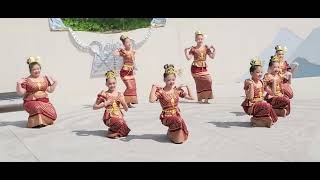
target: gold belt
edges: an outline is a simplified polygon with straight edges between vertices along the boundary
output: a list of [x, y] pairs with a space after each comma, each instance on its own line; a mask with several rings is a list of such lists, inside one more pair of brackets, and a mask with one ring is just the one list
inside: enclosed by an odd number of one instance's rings
[[124, 64], [123, 67], [132, 68], [133, 68], [133, 65]]
[[107, 108], [106, 110], [109, 112], [113, 112], [120, 111], [120, 108]]
[[[206, 67], [206, 61], [204, 60], [199, 60], [197, 61], [193, 61], [192, 65], [198, 67]], [[198, 64], [199, 62], [200, 64], [201, 65]]]
[[253, 102], [257, 102], [265, 100], [262, 98], [264, 97], [258, 97], [260, 98], [255, 98], [254, 97]]
[[166, 114], [164, 115], [170, 115], [168, 116], [172, 115], [176, 115], [177, 111], [177, 109], [175, 108], [171, 108], [169, 109], [165, 109], [162, 111]]

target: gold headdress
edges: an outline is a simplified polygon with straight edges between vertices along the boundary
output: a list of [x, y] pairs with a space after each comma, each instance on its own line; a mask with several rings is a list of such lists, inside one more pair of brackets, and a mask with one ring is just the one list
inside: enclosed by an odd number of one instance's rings
[[204, 35], [204, 33], [198, 30], [198, 31], [195, 32], [196, 37], [198, 35]]
[[111, 71], [107, 71], [105, 74], [105, 76], [107, 79], [114, 78], [116, 77], [116, 73], [114, 71], [110, 70]]
[[276, 52], [279, 51], [287, 52], [288, 48], [287, 50], [287, 47], [279, 45], [278, 44], [275, 48]]
[[166, 75], [167, 74], [178, 74], [176, 75], [181, 76], [182, 74], [182, 70], [180, 69], [177, 70], [175, 69], [173, 64], [166, 64], [164, 67]]
[[121, 41], [123, 41], [128, 38], [130, 38], [126, 35], [121, 35], [120, 38]]
[[34, 57], [36, 56], [30, 56], [27, 60], [27, 64], [35, 63], [35, 62], [40, 64], [40, 57], [38, 56]]
[[167, 74], [175, 74], [176, 72], [174, 68], [174, 65], [172, 64], [166, 64], [164, 67], [166, 75]]
[[280, 59], [275, 55], [273, 56], [271, 56], [270, 61], [275, 62], [280, 62]]
[[251, 59], [250, 64], [252, 66], [262, 66], [262, 62], [261, 61], [258, 57], [255, 57]]

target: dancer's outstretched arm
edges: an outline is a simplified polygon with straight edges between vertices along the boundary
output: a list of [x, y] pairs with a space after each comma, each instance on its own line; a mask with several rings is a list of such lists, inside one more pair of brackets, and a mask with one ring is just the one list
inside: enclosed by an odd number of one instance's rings
[[214, 59], [215, 55], [215, 49], [213, 45], [212, 45], [209, 47], [211, 51], [212, 52], [207, 55], [212, 59]]
[[[274, 81], [269, 75], [264, 75], [263, 81], [265, 85], [266, 83], [265, 90], [269, 95], [274, 96], [275, 94], [273, 90], [272, 91], [272, 87], [271, 89], [267, 84], [269, 84]], [[272, 84], [274, 84], [273, 82]]]
[[246, 86], [249, 88], [245, 91], [247, 99], [252, 100], [253, 100], [254, 96], [254, 86], [252, 81], [250, 80], [246, 80], [245, 82], [245, 86]]
[[120, 56], [120, 52], [119, 51], [121, 50], [118, 49], [114, 51], [113, 54], [115, 56]]
[[93, 110], [97, 110], [105, 107], [111, 104], [111, 101], [107, 100], [104, 100], [104, 102], [99, 103], [98, 99], [94, 104], [93, 106]]
[[182, 87], [186, 87], [187, 91], [187, 93], [184, 98], [185, 99], [190, 100], [194, 100], [194, 97], [193, 99], [191, 91], [188, 85], [181, 85], [177, 88], [180, 89], [182, 89]]
[[185, 48], [184, 52], [185, 54], [185, 56], [187, 60], [191, 60], [193, 56], [190, 54], [189, 54], [188, 50], [192, 48], [191, 47], [189, 48]]
[[122, 105], [124, 110], [127, 112], [128, 110], [128, 106], [124, 98], [124, 96], [121, 92], [120, 101], [121, 105]]
[[58, 83], [57, 80], [53, 79], [52, 77], [48, 77], [49, 81], [52, 81], [49, 83], [52, 83], [51, 86], [48, 87], [47, 92], [52, 93], [54, 92], [56, 87]]
[[289, 84], [291, 84], [292, 76], [292, 72], [288, 71], [286, 73], [286, 79], [287, 79]]
[[26, 80], [27, 79], [23, 78], [21, 79], [17, 82], [16, 91], [19, 96], [23, 96], [26, 92], [26, 89], [22, 87], [22, 84], [26, 82]]
[[155, 93], [156, 93], [157, 88], [159, 88], [159, 86], [157, 85], [152, 85], [152, 86], [149, 97], [149, 101], [150, 103], [154, 103], [157, 99], [157, 97]]

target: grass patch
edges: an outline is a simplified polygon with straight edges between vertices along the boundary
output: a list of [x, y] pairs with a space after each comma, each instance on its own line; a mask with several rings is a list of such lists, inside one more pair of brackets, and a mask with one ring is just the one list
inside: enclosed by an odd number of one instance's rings
[[153, 18], [62, 18], [63, 21], [66, 26], [70, 27], [74, 30], [77, 31], [81, 31], [98, 32], [105, 33], [123, 31], [128, 31], [137, 29], [150, 27], [150, 23], [152, 19]]

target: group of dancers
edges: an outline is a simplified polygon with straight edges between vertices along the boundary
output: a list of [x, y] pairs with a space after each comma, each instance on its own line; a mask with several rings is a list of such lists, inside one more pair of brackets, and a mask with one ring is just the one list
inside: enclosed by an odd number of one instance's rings
[[[282, 46], [276, 46], [276, 54], [270, 59], [269, 70], [262, 80], [262, 66], [261, 61], [257, 57], [251, 61], [250, 73], [252, 77], [245, 81], [244, 89], [246, 95], [246, 99], [242, 104], [243, 109], [247, 114], [252, 115], [251, 121], [253, 126], [264, 126], [269, 127], [276, 122], [278, 116], [287, 116], [290, 112], [290, 100], [293, 96], [290, 85], [292, 76], [289, 66], [283, 58], [284, 50]], [[130, 129], [124, 119], [123, 110], [127, 112], [129, 108], [134, 108], [133, 104], [138, 104], [136, 83], [134, 75], [135, 50], [132, 48], [131, 39], [123, 34], [120, 38], [124, 47], [115, 51], [113, 55], [123, 57], [123, 63], [120, 73], [121, 79], [126, 86], [126, 90], [123, 93], [117, 90], [117, 72], [113, 71], [109, 71], [105, 73], [107, 90], [103, 90], [98, 94], [93, 106], [94, 111], [104, 107], [103, 123], [109, 127], [106, 136], [109, 138], [118, 138], [128, 136]], [[24, 96], [23, 108], [29, 113], [27, 128], [40, 128], [54, 123], [57, 118], [55, 107], [49, 102], [48, 93], [53, 93], [57, 85], [57, 80], [49, 76], [41, 76], [41, 70], [40, 57], [28, 57], [27, 63], [29, 66], [30, 74], [27, 78], [23, 78], [17, 82], [16, 90], [19, 95]], [[188, 100], [195, 100], [192, 96], [190, 88], [186, 85], [176, 86], [175, 82], [177, 71], [173, 64], [165, 64], [163, 78], [165, 84], [164, 86], [153, 84], [151, 90], [149, 97], [149, 102], [152, 103], [159, 101], [162, 108], [160, 119], [163, 125], [168, 127], [167, 135], [173, 143], [180, 144], [187, 140], [189, 133], [185, 122], [181, 115], [179, 107], [179, 98], [184, 98]], [[184, 50], [187, 61], [193, 59], [191, 70], [192, 75], [195, 81], [197, 94], [197, 99], [200, 104], [209, 103], [209, 99], [213, 99], [212, 84], [212, 79], [207, 69], [207, 57], [214, 59], [215, 55], [215, 48], [204, 44], [204, 34], [199, 31], [195, 31], [195, 37], [196, 45]]]
[[263, 69], [261, 60], [258, 58], [253, 58], [250, 63], [250, 69], [251, 79], [247, 79], [244, 83], [244, 87], [246, 98], [242, 104], [243, 109], [248, 115], [252, 115], [251, 122], [252, 126], [263, 127], [271, 127], [278, 120], [278, 116], [281, 117], [285, 117], [290, 114], [290, 101], [293, 97], [293, 92], [291, 86], [292, 73], [292, 69], [284, 58], [284, 53], [286, 52], [286, 48], [282, 46], [278, 45], [275, 48], [276, 53], [270, 58], [268, 66], [268, 72], [263, 75]]

